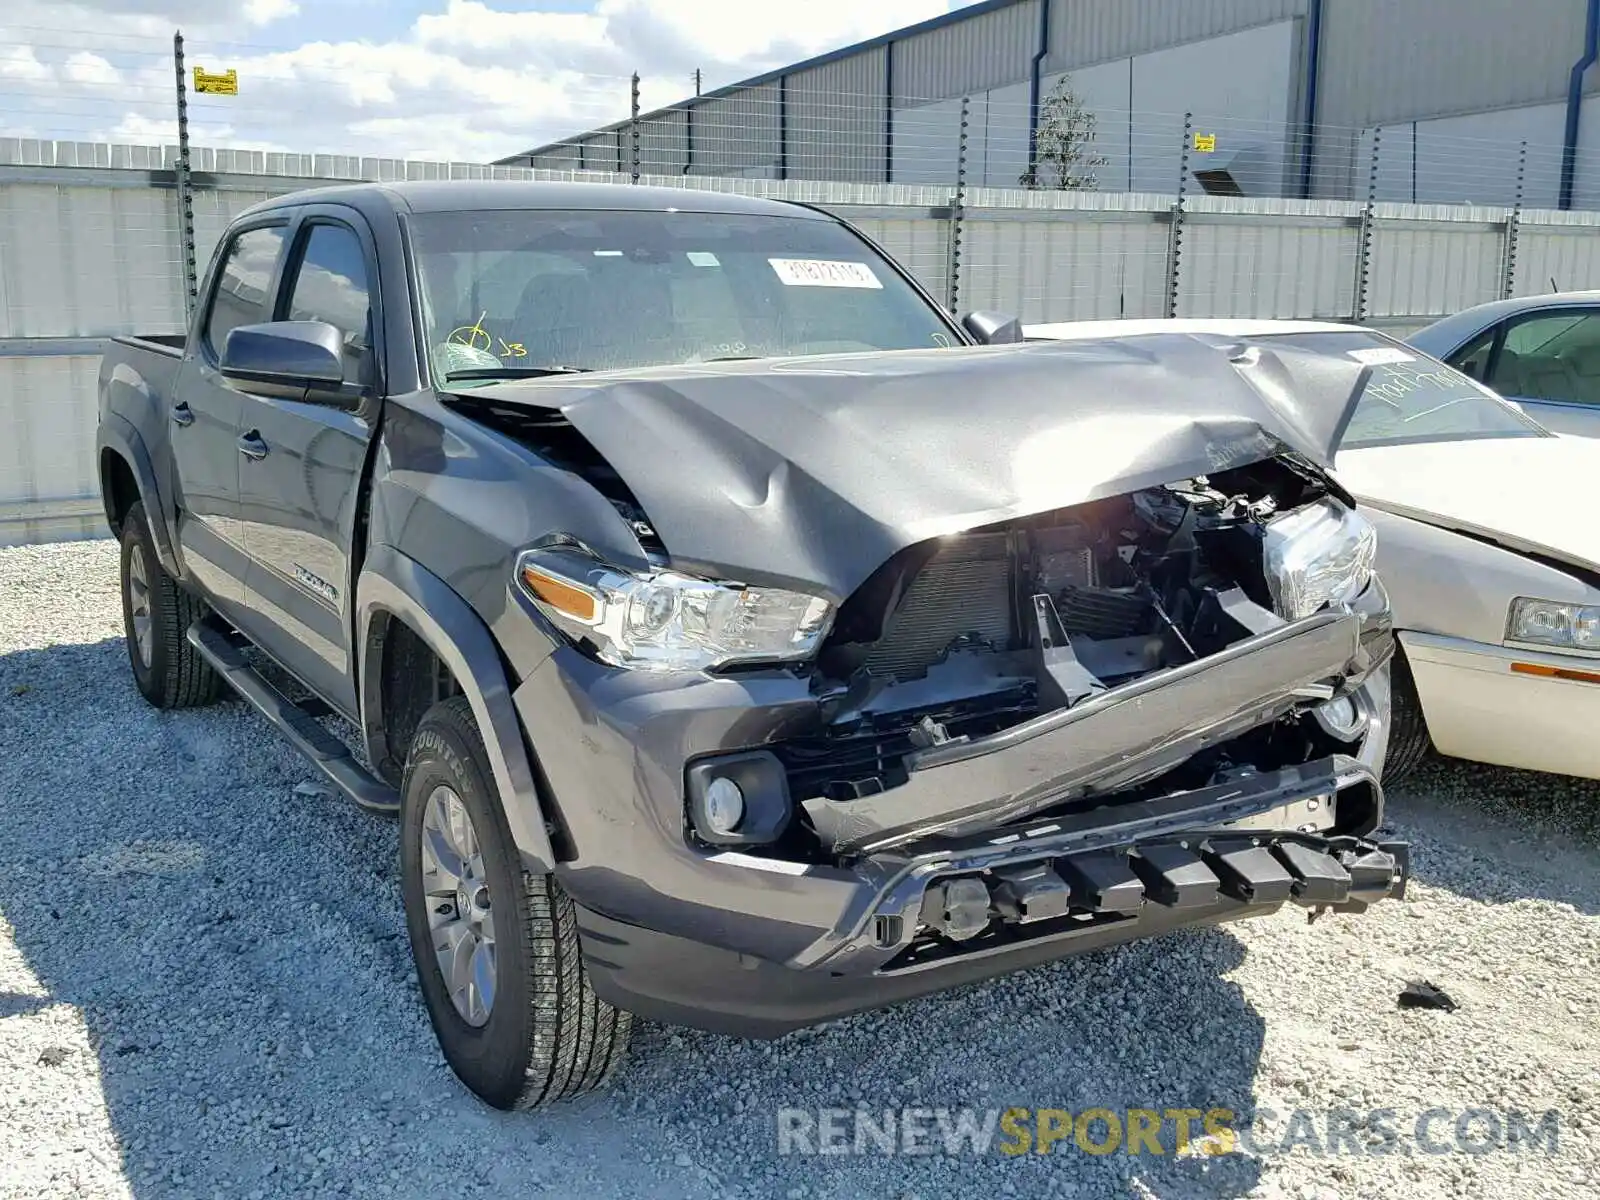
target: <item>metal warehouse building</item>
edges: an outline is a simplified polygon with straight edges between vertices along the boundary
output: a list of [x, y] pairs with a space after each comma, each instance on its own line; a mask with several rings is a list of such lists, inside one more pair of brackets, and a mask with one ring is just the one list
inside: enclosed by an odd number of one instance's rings
[[1518, 192], [1531, 207], [1600, 207], [1600, 70], [1595, 72], [1598, 0], [989, 0], [621, 123], [504, 159], [504, 163], [554, 169], [868, 182], [947, 183], [955, 178], [964, 97], [967, 183], [1014, 187], [1030, 163], [1041, 108], [1065, 73], [1081, 106], [1095, 116], [1093, 179], [1100, 190], [1172, 193], [1185, 144], [1191, 149], [1192, 186], [1258, 196], [1364, 197], [1373, 184], [1380, 199], [1508, 204]]

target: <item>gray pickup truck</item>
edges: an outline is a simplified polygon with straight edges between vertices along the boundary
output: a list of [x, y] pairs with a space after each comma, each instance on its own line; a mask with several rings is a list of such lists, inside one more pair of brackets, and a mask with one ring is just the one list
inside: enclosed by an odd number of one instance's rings
[[137, 688], [156, 707], [183, 708], [237, 692], [358, 805], [399, 816], [401, 885], [420, 988], [446, 1058], [471, 1090], [496, 1107], [529, 1107], [596, 1087], [620, 1062], [633, 1015], [761, 1037], [1149, 934], [1302, 906], [1353, 912], [1405, 888], [1405, 846], [1379, 842], [1392, 632], [1370, 527], [1324, 468], [1369, 369], [1264, 338], [1176, 334], [1021, 346], [1016, 322], [978, 313], [956, 323], [895, 263], [846, 222], [804, 206], [685, 190], [569, 184], [458, 183], [327, 188], [273, 199], [238, 217], [219, 244], [186, 339], [118, 338], [102, 364], [99, 451], [106, 515], [120, 540], [128, 654]]

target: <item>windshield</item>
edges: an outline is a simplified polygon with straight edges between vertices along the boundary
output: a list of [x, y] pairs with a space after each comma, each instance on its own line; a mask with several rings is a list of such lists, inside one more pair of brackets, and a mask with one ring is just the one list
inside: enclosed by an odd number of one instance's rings
[[629, 211], [519, 211], [421, 213], [411, 222], [430, 353], [438, 377], [457, 382], [568, 370], [597, 370], [750, 358], [950, 346], [958, 343], [948, 324], [894, 269], [842, 224], [804, 217]]
[[1377, 333], [1350, 331], [1272, 335], [1258, 339], [1264, 342], [1282, 342], [1315, 352], [1343, 355], [1372, 369], [1338, 449], [1345, 450], [1391, 445], [1493, 438], [1553, 436], [1466, 375]]

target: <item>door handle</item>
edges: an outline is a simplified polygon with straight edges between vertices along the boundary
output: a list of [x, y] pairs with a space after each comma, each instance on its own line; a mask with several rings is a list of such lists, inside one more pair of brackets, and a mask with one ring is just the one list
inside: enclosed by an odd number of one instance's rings
[[240, 452], [250, 459], [257, 460], [265, 458], [269, 452], [269, 448], [266, 442], [262, 439], [257, 431], [253, 430], [238, 437], [236, 444]]
[[171, 407], [171, 419], [176, 426], [186, 427], [194, 423], [195, 417], [187, 402], [179, 402]]

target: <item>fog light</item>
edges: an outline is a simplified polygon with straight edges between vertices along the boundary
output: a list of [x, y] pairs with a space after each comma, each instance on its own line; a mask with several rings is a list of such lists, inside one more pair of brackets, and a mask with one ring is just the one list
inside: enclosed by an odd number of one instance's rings
[[792, 809], [784, 767], [771, 751], [747, 751], [704, 759], [688, 766], [685, 779], [688, 825], [694, 838], [713, 846], [770, 845], [778, 841], [789, 825]]
[[705, 791], [705, 810], [708, 825], [713, 832], [720, 835], [727, 835], [736, 831], [743, 818], [745, 808], [743, 792], [731, 778], [720, 777], [711, 781]]
[[1327, 732], [1342, 740], [1351, 740], [1359, 733], [1362, 723], [1362, 715], [1351, 696], [1340, 696], [1323, 703], [1314, 711], [1319, 722]]

